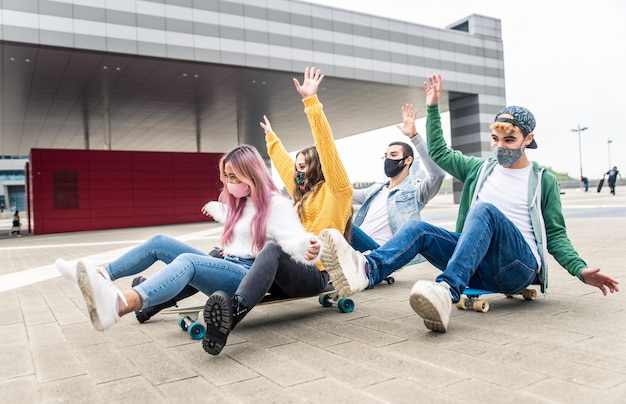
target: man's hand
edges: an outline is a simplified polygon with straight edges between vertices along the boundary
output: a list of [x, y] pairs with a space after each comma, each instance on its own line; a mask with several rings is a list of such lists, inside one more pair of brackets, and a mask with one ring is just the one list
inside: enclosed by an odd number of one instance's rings
[[439, 102], [442, 86], [442, 78], [441, 73], [437, 75], [433, 75], [428, 78], [428, 82], [424, 82], [424, 88], [426, 92], [426, 105], [437, 105]]
[[397, 124], [396, 127], [406, 136], [410, 138], [414, 137], [417, 133], [415, 122], [416, 117], [417, 113], [417, 109], [414, 108], [413, 104], [407, 104], [401, 108], [403, 119], [402, 124]]
[[324, 77], [320, 69], [311, 68], [311, 69], [307, 66], [304, 73], [304, 80], [302, 86], [295, 77], [293, 78], [294, 84], [298, 92], [299, 92], [303, 99], [308, 98], [316, 94], [320, 83]]
[[586, 284], [597, 287], [602, 291], [603, 295], [607, 296], [607, 291], [612, 293], [620, 291], [618, 286], [619, 282], [611, 276], [604, 274], [600, 272], [600, 268], [587, 268], [582, 271], [582, 276]]

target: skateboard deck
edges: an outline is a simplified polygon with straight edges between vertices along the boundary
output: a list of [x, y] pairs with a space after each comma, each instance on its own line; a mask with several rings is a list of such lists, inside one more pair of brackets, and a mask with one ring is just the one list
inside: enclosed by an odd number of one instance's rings
[[604, 179], [601, 179], [598, 184], [597, 189], [598, 194], [602, 190], [604, 183]]
[[[499, 294], [501, 293], [499, 292], [481, 289], [471, 288], [467, 287], [463, 292], [460, 300], [454, 305], [459, 309], [465, 310], [472, 309], [478, 312], [487, 312], [489, 309], [489, 302], [484, 299], [480, 299], [480, 295]], [[503, 294], [508, 298], [512, 298], [520, 294], [525, 300], [535, 300], [537, 296], [537, 290], [535, 289], [528, 288], [516, 294]]]
[[[182, 330], [187, 332], [192, 339], [197, 340], [202, 339], [206, 333], [206, 326], [197, 320], [204, 311], [205, 305], [167, 309], [160, 312], [162, 314], [179, 314], [179, 325]], [[257, 305], [258, 306], [303, 299], [314, 297], [318, 297], [318, 302], [324, 307], [331, 307], [333, 301], [337, 301], [337, 306], [340, 312], [345, 313], [353, 312], [354, 307], [354, 301], [349, 298], [339, 298], [332, 287], [316, 295], [301, 297], [272, 296], [271, 294], [267, 294]]]

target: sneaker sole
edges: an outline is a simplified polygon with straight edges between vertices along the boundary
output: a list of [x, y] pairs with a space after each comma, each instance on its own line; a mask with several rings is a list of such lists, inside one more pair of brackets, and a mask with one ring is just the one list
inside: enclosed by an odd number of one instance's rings
[[102, 326], [95, 307], [94, 295], [92, 286], [87, 271], [82, 262], [79, 262], [77, 268], [77, 273], [78, 285], [85, 300], [87, 307], [89, 316], [92, 323], [95, 329], [99, 331], [104, 331]]
[[425, 326], [430, 330], [445, 333], [446, 329], [441, 320], [439, 313], [431, 302], [422, 295], [410, 295], [410, 304], [412, 308], [423, 320]]
[[202, 342], [203, 348], [206, 352], [212, 355], [219, 355], [225, 345], [232, 326], [232, 319], [230, 303], [228, 296], [222, 292], [216, 292], [209, 297], [205, 305], [203, 314], [205, 322], [207, 325], [207, 330]]
[[322, 254], [320, 258], [325, 269], [328, 273], [332, 284], [336, 292], [339, 297], [347, 297], [356, 293], [358, 291], [353, 290], [346, 276], [341, 268], [338, 258], [338, 250], [334, 239], [331, 233], [325, 232], [321, 232], [319, 237], [326, 248], [323, 248]]

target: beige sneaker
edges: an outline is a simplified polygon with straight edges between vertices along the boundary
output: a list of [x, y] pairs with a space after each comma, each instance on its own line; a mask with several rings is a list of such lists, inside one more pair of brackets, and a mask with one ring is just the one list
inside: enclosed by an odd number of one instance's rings
[[431, 281], [420, 280], [415, 283], [410, 294], [410, 304], [412, 308], [423, 320], [426, 327], [431, 330], [441, 332], [446, 332], [448, 325], [452, 308], [452, 299], [450, 293], [449, 285], [443, 281], [439, 283]]
[[340, 297], [350, 296], [369, 287], [369, 279], [367, 274], [365, 257], [360, 253], [354, 250], [339, 231], [335, 229], [325, 229], [320, 232], [319, 237], [322, 243], [322, 249], [321, 260], [325, 269], [328, 273], [333, 286], [335, 290]]

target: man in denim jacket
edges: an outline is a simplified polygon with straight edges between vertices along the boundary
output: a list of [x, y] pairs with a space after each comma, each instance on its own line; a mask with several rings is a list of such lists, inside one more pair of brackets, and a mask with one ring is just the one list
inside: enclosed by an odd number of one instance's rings
[[[373, 185], [367, 188], [354, 190], [353, 197], [353, 203], [360, 206], [355, 218], [352, 239], [352, 246], [358, 251], [363, 252], [376, 249], [392, 237], [405, 222], [412, 219], [420, 220], [420, 213], [423, 207], [438, 193], [446, 173], [429, 158], [425, 142], [416, 129], [415, 122], [417, 111], [412, 104], [407, 104], [402, 108], [403, 122], [397, 125], [401, 132], [411, 140], [427, 172], [425, 176], [419, 172], [419, 160], [416, 161], [413, 150], [409, 144], [402, 142], [394, 142], [390, 143], [384, 155], [385, 159], [384, 167], [386, 176], [390, 179], [384, 183]], [[409, 264], [423, 262], [424, 258], [418, 255]]]

